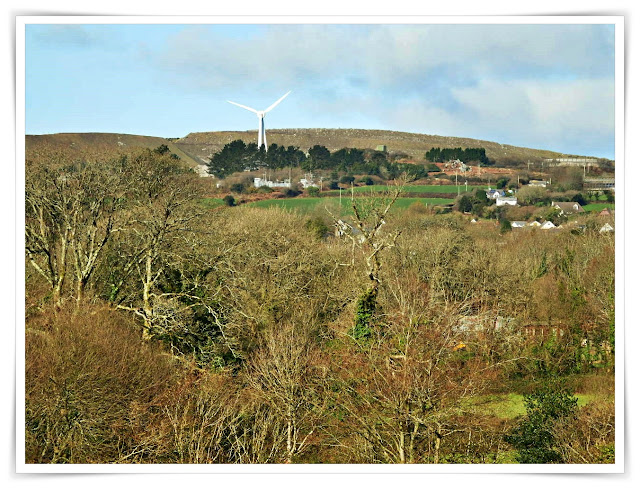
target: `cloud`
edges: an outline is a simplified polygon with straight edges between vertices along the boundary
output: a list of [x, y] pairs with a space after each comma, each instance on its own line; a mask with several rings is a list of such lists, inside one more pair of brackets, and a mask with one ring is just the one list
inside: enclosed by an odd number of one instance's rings
[[478, 77], [493, 74], [515, 79], [528, 76], [533, 69], [538, 75], [561, 74], [575, 76], [602, 76], [613, 71], [612, 49], [613, 30], [610, 26], [572, 25], [274, 25], [261, 28], [259, 35], [233, 39], [215, 26], [189, 26], [170, 38], [165, 49], [157, 54], [158, 66], [202, 76], [195, 81], [201, 87], [214, 87], [234, 84], [247, 85], [259, 80], [268, 83], [277, 83], [334, 78], [349, 78], [366, 82], [367, 86], [379, 89], [393, 87], [403, 82], [417, 89], [421, 80], [453, 75], [454, 84], [463, 84]]

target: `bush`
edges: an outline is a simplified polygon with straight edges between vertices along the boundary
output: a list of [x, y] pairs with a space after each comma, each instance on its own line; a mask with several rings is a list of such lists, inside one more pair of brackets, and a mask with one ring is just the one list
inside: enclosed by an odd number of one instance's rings
[[355, 178], [354, 177], [350, 175], [347, 175], [340, 178], [340, 183], [344, 184], [348, 184], [348, 185], [352, 184], [355, 180]]
[[573, 416], [577, 409], [577, 398], [566, 389], [551, 385], [547, 385], [533, 393], [524, 396], [524, 402], [527, 414], [504, 440], [513, 445], [518, 451], [516, 458], [519, 463], [530, 463], [534, 464], [551, 463], [560, 463], [564, 461], [556, 446], [558, 442], [554, 432], [554, 425], [559, 421]]
[[373, 185], [374, 183], [373, 179], [369, 176], [367, 176], [360, 179], [360, 182], [363, 183], [368, 186]]
[[337, 190], [340, 188], [337, 181], [331, 181], [329, 184], [329, 189], [332, 190]]
[[221, 200], [223, 200], [226, 206], [232, 207], [236, 205], [235, 198], [231, 195], [227, 195]]
[[301, 194], [302, 193], [298, 190], [290, 188], [285, 188], [287, 189], [283, 190], [283, 195], [288, 198], [295, 197]]
[[320, 192], [319, 188], [314, 186], [310, 187], [309, 187], [306, 189], [309, 196], [312, 197], [318, 197]]
[[245, 185], [242, 183], [235, 183], [230, 186], [230, 191], [236, 193], [243, 193], [245, 190]]
[[87, 305], [83, 306], [82, 315], [76, 315], [71, 304], [58, 312], [48, 311], [28, 324], [25, 340], [26, 410], [25, 415], [26, 463], [103, 463], [119, 461], [136, 450], [136, 433], [132, 433], [131, 420], [139, 412], [143, 416], [175, 381], [169, 357], [161, 354], [153, 345], [142, 342], [139, 331], [129, 317], [109, 309]]
[[315, 217], [308, 220], [305, 224], [305, 228], [313, 234], [318, 240], [322, 240], [325, 236], [330, 230], [324, 220], [320, 217]]

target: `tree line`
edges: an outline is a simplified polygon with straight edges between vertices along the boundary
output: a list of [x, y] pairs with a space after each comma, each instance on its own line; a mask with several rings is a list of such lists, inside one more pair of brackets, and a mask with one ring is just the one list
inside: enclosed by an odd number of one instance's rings
[[428, 172], [439, 172], [438, 166], [417, 164], [399, 163], [389, 159], [389, 155], [385, 152], [364, 150], [353, 148], [343, 148], [332, 152], [323, 145], [313, 145], [306, 154], [298, 148], [293, 146], [284, 147], [273, 143], [269, 147], [267, 152], [263, 146], [259, 148], [256, 143], [245, 144], [241, 139], [227, 144], [212, 156], [207, 166], [209, 173], [219, 178], [224, 178], [235, 172], [252, 171], [263, 169], [279, 169], [287, 167], [298, 167], [306, 171], [325, 170], [339, 171], [354, 174], [363, 174], [387, 177], [393, 179], [406, 172], [416, 179], [428, 176]]
[[488, 166], [494, 163], [486, 156], [486, 152], [484, 148], [468, 148], [462, 149], [461, 147], [455, 148], [445, 148], [433, 147], [425, 153], [425, 158], [427, 161], [438, 162], [444, 162], [457, 159], [462, 161], [468, 164], [473, 162], [477, 162], [482, 166]]

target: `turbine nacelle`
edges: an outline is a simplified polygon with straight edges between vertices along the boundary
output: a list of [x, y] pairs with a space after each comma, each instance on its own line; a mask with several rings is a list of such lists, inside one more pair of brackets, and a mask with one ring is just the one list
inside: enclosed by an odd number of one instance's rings
[[258, 139], [258, 147], [265, 146], [265, 150], [267, 149], [267, 145], [265, 128], [264, 123], [264, 118], [267, 112], [268, 112], [274, 108], [285, 98], [292, 92], [289, 91], [265, 110], [259, 111], [250, 107], [236, 103], [237, 102], [227, 101], [227, 102], [245, 109], [249, 111], [254, 112], [257, 116], [259, 120]]

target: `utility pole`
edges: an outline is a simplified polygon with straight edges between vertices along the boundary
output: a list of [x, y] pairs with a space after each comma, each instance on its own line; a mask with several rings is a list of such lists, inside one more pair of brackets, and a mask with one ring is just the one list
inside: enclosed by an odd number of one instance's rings
[[460, 192], [458, 184], [458, 173], [456, 169], [456, 175], [455, 173], [456, 178], [455, 183], [456, 181], [457, 193], [459, 197], [460, 193]]

